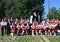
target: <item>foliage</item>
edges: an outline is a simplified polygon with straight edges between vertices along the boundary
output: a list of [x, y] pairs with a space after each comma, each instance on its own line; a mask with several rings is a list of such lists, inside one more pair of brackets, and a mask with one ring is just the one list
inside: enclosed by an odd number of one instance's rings
[[50, 10], [50, 14], [57, 14], [57, 10], [56, 7], [52, 7]]
[[[24, 18], [29, 18], [29, 16], [31, 15], [34, 10], [39, 10], [38, 13], [40, 14], [41, 17], [44, 10], [44, 6], [43, 5], [44, 4], [44, 0], [2, 0], [0, 1], [0, 13], [1, 15], [0, 16], [14, 17], [15, 18], [18, 17], [18, 18], [24, 17]], [[2, 10], [2, 13], [1, 10]], [[3, 10], [2, 9], [3, 9]]]
[[49, 14], [48, 17], [50, 19], [59, 19], [60, 21], [60, 14]]
[[60, 7], [57, 11], [56, 7], [52, 7], [50, 10], [50, 15], [49, 13], [47, 17], [50, 19], [59, 19], [60, 21]]

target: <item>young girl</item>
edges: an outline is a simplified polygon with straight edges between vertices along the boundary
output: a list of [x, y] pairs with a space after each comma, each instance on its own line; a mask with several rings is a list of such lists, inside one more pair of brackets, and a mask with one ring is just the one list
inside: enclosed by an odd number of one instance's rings
[[17, 36], [19, 32], [20, 30], [20, 26], [18, 22], [17, 27]]
[[35, 18], [34, 20], [31, 27], [32, 27], [32, 34], [34, 37], [34, 30], [36, 34], [37, 31], [36, 30], [36, 27], [38, 23]]
[[32, 26], [32, 34], [34, 37], [34, 31], [36, 27], [35, 24], [32, 24], [31, 28]]
[[55, 22], [53, 25], [53, 34], [56, 35], [58, 29], [57, 28], [57, 24]]
[[39, 26], [39, 33], [42, 35], [44, 31], [42, 22]]
[[50, 34], [48, 32], [49, 28], [49, 24], [46, 24], [45, 27], [45, 35], [46, 35]]
[[25, 20], [22, 18], [21, 17], [20, 24], [24, 24]]
[[[16, 26], [17, 26], [18, 22], [19, 24], [18, 18], [16, 18], [15, 23], [15, 25]], [[15, 29], [15, 34], [17, 34], [17, 27], [14, 27], [16, 28]]]
[[49, 31], [48, 29], [49, 35], [52, 35], [52, 30], [53, 26], [51, 22], [49, 25]]
[[22, 33], [21, 34], [23, 35], [25, 31], [25, 27], [23, 22], [21, 25]]
[[10, 24], [10, 34], [13, 38], [14, 29], [15, 27], [13, 23], [12, 24], [11, 26]]
[[38, 34], [39, 28], [38, 27], [39, 25], [37, 23], [35, 31], [36, 33], [37, 36]]
[[27, 22], [25, 27], [26, 33], [27, 35], [29, 32], [29, 22]]

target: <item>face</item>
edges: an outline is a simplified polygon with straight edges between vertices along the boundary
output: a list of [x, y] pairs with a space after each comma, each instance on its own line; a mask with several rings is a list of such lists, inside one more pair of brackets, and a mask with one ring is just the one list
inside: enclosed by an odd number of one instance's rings
[[36, 14], [36, 12], [33, 12], [33, 14]]
[[36, 16], [36, 12], [32, 12], [34, 13], [32, 14]]
[[7, 20], [10, 21], [10, 19]]
[[6, 21], [6, 17], [5, 16], [4, 21]]
[[18, 21], [17, 17], [16, 20], [17, 21]]
[[13, 21], [12, 16], [10, 20]]
[[36, 21], [36, 19], [33, 20]]

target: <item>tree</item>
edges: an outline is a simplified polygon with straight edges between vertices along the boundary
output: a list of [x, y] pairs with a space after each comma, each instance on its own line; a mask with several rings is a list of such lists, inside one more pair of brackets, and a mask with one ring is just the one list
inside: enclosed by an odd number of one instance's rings
[[0, 15], [2, 19], [4, 16], [7, 16], [7, 18], [10, 17], [11, 14], [13, 13], [14, 5], [15, 4], [13, 0], [0, 0], [0, 14], [2, 15]]
[[60, 7], [57, 11], [58, 14], [60, 14]]
[[49, 14], [48, 17], [50, 19], [59, 19], [60, 21], [60, 14]]
[[[2, 16], [5, 14], [7, 17], [13, 17], [16, 18], [16, 17], [19, 17], [19, 18], [24, 17], [24, 18], [29, 18], [29, 16], [31, 15], [33, 10], [38, 10], [38, 13], [39, 13], [40, 17], [42, 17], [42, 14], [44, 10], [44, 7], [43, 4], [44, 4], [44, 0], [2, 0], [0, 3], [2, 3], [3, 2], [4, 4], [1, 4], [2, 8], [0, 10], [3, 9], [2, 13], [3, 15]], [[2, 6], [3, 5], [3, 6]], [[4, 13], [4, 14], [3, 13]], [[41, 19], [42, 19], [42, 18]]]
[[57, 10], [56, 7], [52, 7], [50, 10], [50, 14], [57, 14]]
[[5, 7], [4, 9], [5, 3], [2, 1], [4, 0], [0, 0], [0, 18], [1, 18], [5, 16]]
[[4, 5], [5, 10], [5, 14], [7, 17], [11, 17], [13, 15], [15, 6], [14, 7], [15, 4], [13, 0], [6, 0], [4, 1], [5, 3], [5, 7]]
[[48, 18], [51, 19], [59, 19], [60, 21], [60, 7], [57, 11], [56, 7], [52, 7], [50, 10], [50, 14], [48, 14]]
[[42, 19], [41, 16], [42, 18], [42, 14], [44, 10], [44, 5], [43, 7], [44, 1], [45, 0], [17, 0], [15, 1], [15, 5], [17, 12], [16, 10], [16, 14], [19, 14], [18, 17], [20, 16], [21, 17], [29, 18], [29, 17], [32, 13], [32, 11], [37, 10], [39, 14], [41, 19]]

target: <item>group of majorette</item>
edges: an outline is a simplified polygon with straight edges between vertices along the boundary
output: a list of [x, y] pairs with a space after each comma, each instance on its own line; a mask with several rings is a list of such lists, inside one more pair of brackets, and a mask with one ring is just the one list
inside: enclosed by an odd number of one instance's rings
[[17, 36], [20, 32], [22, 35], [26, 32], [27, 35], [27, 31], [28, 33], [30, 28], [30, 24], [29, 20], [26, 20], [22, 18], [20, 20], [17, 18], [16, 17], [15, 21], [11, 18], [12, 19], [8, 19], [8, 21], [3, 21], [7, 19], [2, 19], [2, 21], [0, 21], [1, 34], [3, 36], [5, 33], [6, 35], [5, 30], [7, 31], [7, 34], [11, 34], [12, 38], [13, 36], [13, 34], [17, 34]]
[[10, 32], [12, 37], [14, 32], [16, 34], [18, 35], [21, 34], [21, 35], [28, 34], [28, 33], [30, 30], [30, 24], [29, 20], [25, 21], [25, 20], [21, 18], [20, 22], [19, 23], [18, 19], [15, 19], [17, 20], [10, 25]]
[[[58, 20], [53, 20], [55, 19], [49, 20], [47, 19], [44, 23], [42, 20], [42, 23], [41, 21], [39, 25], [38, 23], [35, 18], [33, 22], [32, 21], [32, 26], [29, 20], [25, 21], [27, 20], [21, 18], [21, 19], [22, 20], [18, 21], [17, 17], [14, 23], [13, 20], [13, 19], [7, 21], [12, 24], [8, 25], [10, 26], [10, 29], [9, 30], [12, 37], [13, 37], [14, 32], [15, 33], [17, 34], [21, 33], [22, 35], [26, 33], [26, 34], [31, 33], [33, 35], [37, 34], [36, 35], [40, 34], [43, 35], [43, 34], [48, 35], [52, 35], [52, 34], [56, 35], [58, 28], [57, 27], [58, 23], [60, 23]], [[0, 26], [2, 29], [3, 25], [2, 24], [2, 27]]]
[[36, 32], [36, 35], [38, 35], [38, 33], [42, 35], [44, 34], [47, 35], [53, 35], [51, 34], [56, 35], [57, 34], [58, 28], [57, 26], [59, 22], [58, 20], [52, 20], [54, 19], [50, 20], [46, 20], [44, 24], [42, 21], [39, 25], [38, 22], [36, 20], [34, 21], [31, 27], [32, 27], [32, 34], [33, 36]]
[[[20, 24], [16, 22], [17, 23], [16, 26], [16, 31], [18, 35], [19, 31], [22, 35], [23, 34], [26, 32], [27, 35], [29, 32], [29, 30], [32, 34], [32, 35], [36, 34], [37, 36], [39, 34], [44, 35], [42, 34], [49, 35], [53, 35], [51, 34], [56, 35], [58, 29], [57, 26], [59, 22], [58, 20], [46, 20], [44, 24], [43, 21], [39, 24], [38, 23], [34, 18], [34, 20], [31, 26], [30, 26], [30, 22], [29, 21], [25, 22], [21, 22], [21, 24]], [[13, 30], [14, 27], [12, 22], [12, 26], [11, 24], [10, 29], [11, 27], [10, 32], [13, 33], [14, 28]], [[31, 30], [30, 28], [31, 27]]]

